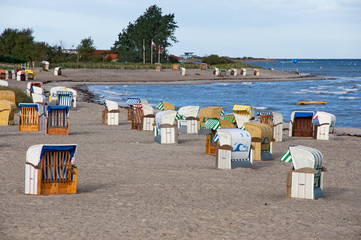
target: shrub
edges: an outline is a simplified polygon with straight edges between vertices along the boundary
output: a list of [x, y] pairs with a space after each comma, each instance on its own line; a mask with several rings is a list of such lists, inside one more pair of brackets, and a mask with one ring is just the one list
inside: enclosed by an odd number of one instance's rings
[[15, 98], [16, 104], [18, 107], [19, 103], [32, 103], [32, 99], [28, 96], [27, 95], [24, 91], [18, 88], [15, 88], [3, 87], [1, 85], [0, 90], [10, 90], [14, 92], [15, 94]]

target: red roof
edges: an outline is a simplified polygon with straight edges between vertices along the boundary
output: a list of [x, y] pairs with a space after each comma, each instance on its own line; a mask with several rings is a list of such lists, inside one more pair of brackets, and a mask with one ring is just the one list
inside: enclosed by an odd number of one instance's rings
[[110, 50], [95, 50], [93, 54], [94, 56], [98, 56], [103, 54], [104, 52], [105, 54], [111, 52]]
[[110, 59], [114, 60], [118, 58], [118, 54], [106, 54], [104, 58], [106, 59], [110, 58]]

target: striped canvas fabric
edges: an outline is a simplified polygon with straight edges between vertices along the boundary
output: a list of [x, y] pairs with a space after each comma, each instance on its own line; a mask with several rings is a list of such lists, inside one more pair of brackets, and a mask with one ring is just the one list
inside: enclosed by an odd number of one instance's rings
[[222, 109], [220, 116], [225, 116], [225, 113]]
[[265, 111], [261, 111], [260, 113], [259, 111], [259, 115], [273, 115], [272, 112]]
[[177, 114], [175, 118], [175, 122], [176, 121], [183, 119], [183, 116], [181, 115], [177, 112]]
[[292, 162], [292, 158], [289, 150], [287, 150], [280, 158], [281, 161], [286, 162]]
[[140, 99], [138, 98], [128, 98], [126, 102], [129, 106], [135, 104], [140, 103]]
[[244, 161], [250, 161], [250, 159], [248, 158], [246, 159], [231, 159], [231, 162], [235, 162]]
[[62, 105], [66, 106], [71, 107], [72, 99], [72, 92], [68, 91], [59, 91], [57, 92], [58, 98], [58, 105]]
[[224, 118], [224, 120], [229, 121], [229, 122], [234, 123], [235, 122], [235, 118], [234, 114], [227, 114]]
[[209, 118], [205, 124], [204, 123], [204, 128], [207, 129], [217, 130], [220, 126], [220, 122], [219, 119]]
[[246, 130], [244, 125], [243, 124], [240, 128], [239, 126], [239, 129], [244, 130]]
[[216, 132], [214, 139], [213, 137], [213, 142], [218, 142], [219, 140], [218, 132], [217, 134]]
[[156, 105], [156, 109], [162, 110], [163, 112], [164, 108], [162, 100], [161, 102], [160, 102]]
[[239, 114], [243, 116], [247, 116], [250, 120], [251, 117], [251, 114], [252, 110], [251, 106], [247, 105], [234, 105], [233, 110], [234, 113]]

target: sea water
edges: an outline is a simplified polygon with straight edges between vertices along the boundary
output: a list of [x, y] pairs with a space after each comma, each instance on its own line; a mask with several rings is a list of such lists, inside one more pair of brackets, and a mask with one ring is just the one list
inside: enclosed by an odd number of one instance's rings
[[[285, 123], [289, 121], [291, 113], [296, 110], [319, 111], [325, 111], [336, 115], [336, 127], [343, 127], [361, 128], [361, 121], [359, 120], [361, 115], [361, 60], [301, 60], [296, 64], [300, 73], [305, 74], [311, 74], [317, 76], [322, 76], [333, 77], [329, 80], [318, 80], [275, 82], [246, 82], [238, 83], [223, 81], [206, 84], [188, 85], [97, 85], [89, 86], [89, 90], [98, 95], [100, 99], [106, 99], [116, 101], [119, 105], [124, 106], [126, 101], [129, 97], [136, 97], [146, 99], [150, 104], [154, 106], [161, 101], [171, 102], [177, 109], [183, 106], [192, 105], [200, 106], [200, 108], [211, 106], [222, 106], [225, 113], [232, 113], [233, 104], [250, 105], [257, 111], [270, 111], [283, 113]], [[265, 68], [269, 67], [277, 70], [288, 69], [293, 66], [292, 60], [280, 60], [280, 62], [264, 63], [255, 63]], [[311, 101], [327, 101], [326, 105], [297, 105], [297, 102], [302, 100]], [[325, 71], [323, 69], [333, 69], [335, 68], [339, 70]]]

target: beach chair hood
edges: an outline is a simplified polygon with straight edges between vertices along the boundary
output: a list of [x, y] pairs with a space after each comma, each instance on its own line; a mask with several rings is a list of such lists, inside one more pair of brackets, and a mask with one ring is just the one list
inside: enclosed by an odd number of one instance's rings
[[46, 145], [40, 144], [38, 145], [34, 145], [30, 147], [27, 151], [26, 156], [26, 162], [31, 164], [35, 166], [35, 167], [39, 165], [40, 161], [40, 160], [46, 152], [59, 151], [70, 151], [71, 161], [73, 165], [74, 161], [74, 156], [76, 152], [77, 146], [76, 144], [72, 144], [62, 145], [63, 144], [56, 145], [58, 144], [52, 145]]
[[109, 111], [118, 110], [118, 103], [114, 101], [109, 100], [105, 100], [105, 104], [108, 110]]
[[155, 114], [154, 113], [154, 110], [151, 105], [143, 103], [142, 104], [143, 108], [143, 112], [144, 116], [151, 115]]
[[296, 145], [298, 146], [293, 146], [289, 147], [289, 150], [292, 158], [292, 162], [295, 170], [297, 170], [303, 168], [311, 168], [317, 170], [321, 170], [323, 157], [322, 153], [316, 149], [313, 148], [300, 145]]
[[235, 159], [240, 160], [249, 159], [251, 147], [251, 134], [247, 131], [239, 129], [217, 129], [217, 134], [219, 138], [219, 142], [221, 147], [225, 145], [232, 146], [231, 159]]
[[155, 117], [156, 124], [159, 129], [159, 126], [163, 124], [168, 124], [172, 126], [174, 125], [175, 119], [177, 112], [173, 110], [167, 110], [159, 112], [158, 112]]
[[67, 115], [69, 111], [69, 106], [63, 105], [49, 105], [47, 106], [47, 110], [48, 114], [51, 110], [66, 110]]
[[192, 117], [197, 118], [199, 109], [199, 106], [183, 106], [185, 107], [181, 107], [178, 111], [178, 112], [183, 118]]
[[128, 98], [126, 102], [127, 105], [130, 106], [133, 104], [136, 104], [141, 102], [140, 98]]
[[249, 131], [252, 137], [253, 138], [257, 138], [261, 139], [261, 151], [268, 151], [270, 147], [271, 142], [273, 137], [272, 127], [271, 127], [268, 125], [256, 122], [249, 122], [244, 124], [247, 131]]

